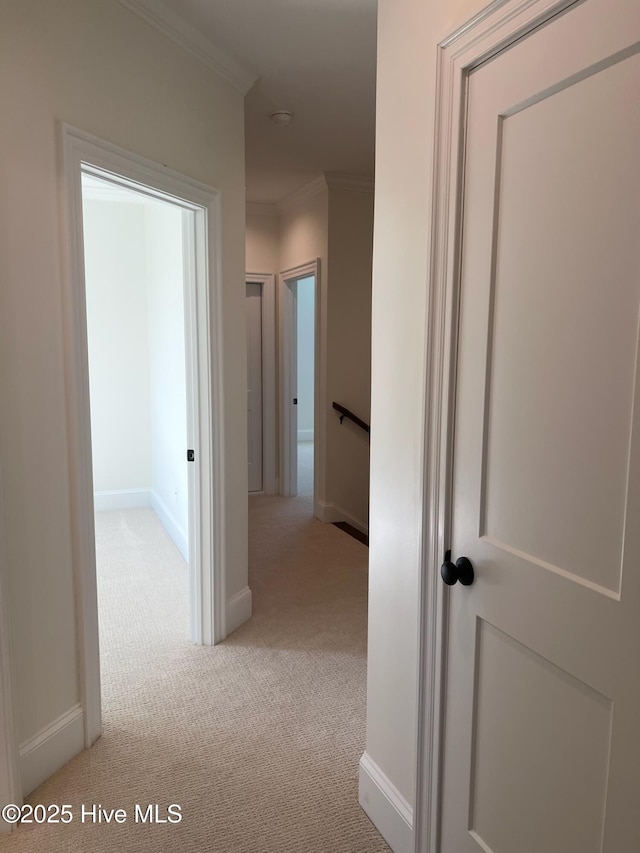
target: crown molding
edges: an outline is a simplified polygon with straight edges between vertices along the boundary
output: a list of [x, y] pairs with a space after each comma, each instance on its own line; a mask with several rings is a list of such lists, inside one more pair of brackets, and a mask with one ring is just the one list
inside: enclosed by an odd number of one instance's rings
[[195, 27], [190, 24], [162, 0], [118, 0], [124, 7], [170, 38], [188, 52], [209, 67], [228, 83], [245, 95], [260, 76], [233, 58], [220, 46], [206, 37]]
[[276, 206], [279, 212], [283, 212], [320, 193], [328, 188], [324, 174], [319, 176], [283, 198], [277, 202]]
[[321, 175], [274, 203], [246, 202], [246, 213], [250, 215], [278, 215], [288, 210], [328, 189], [335, 189], [356, 192], [374, 193], [374, 180], [373, 176], [351, 175], [344, 173], [336, 173], [328, 172]]
[[335, 189], [359, 192], [373, 192], [375, 184], [373, 176], [351, 175], [344, 173], [325, 172], [324, 176], [329, 189]]
[[269, 216], [273, 217], [277, 216], [278, 212], [277, 206], [273, 203], [257, 202], [253, 202], [247, 201], [245, 205], [246, 213], [247, 215], [258, 216]]

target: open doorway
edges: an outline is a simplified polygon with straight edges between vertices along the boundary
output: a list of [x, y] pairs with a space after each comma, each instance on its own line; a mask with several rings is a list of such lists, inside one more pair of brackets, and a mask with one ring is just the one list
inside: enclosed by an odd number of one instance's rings
[[173, 205], [85, 173], [82, 180], [86, 303], [89, 364], [94, 508], [98, 512], [151, 508], [188, 565], [189, 496], [184, 278], [185, 268], [183, 229], [189, 227], [188, 213]]
[[107, 722], [118, 719], [123, 678], [122, 661], [127, 658], [126, 670], [156, 659], [149, 652], [150, 644], [160, 649], [164, 643], [186, 643], [189, 633], [190, 569], [190, 529], [198, 537], [201, 524], [194, 505], [195, 448], [191, 440], [197, 407], [187, 366], [191, 338], [195, 337], [188, 313], [188, 296], [194, 285], [193, 247], [187, 236], [193, 232], [194, 213], [166, 199], [150, 196], [129, 185], [112, 182], [89, 171], [82, 171], [82, 213], [93, 486], [102, 708]]
[[316, 449], [318, 410], [316, 401], [318, 386], [317, 330], [318, 320], [318, 274], [317, 261], [280, 274], [280, 392], [281, 396], [280, 487], [281, 494], [290, 496], [297, 495], [314, 498], [318, 463]]
[[296, 396], [297, 402], [295, 411], [297, 420], [297, 494], [312, 497], [314, 490], [315, 361], [315, 275], [310, 275], [295, 281], [296, 323]]
[[[181, 223], [184, 330], [184, 371], [186, 375], [186, 447], [180, 448], [187, 465], [188, 514], [187, 549], [189, 560], [187, 602], [189, 639], [196, 644], [212, 645], [226, 636], [224, 584], [224, 554], [221, 543], [223, 500], [221, 478], [224, 438], [219, 427], [221, 416], [220, 382], [222, 346], [220, 336], [212, 334], [211, 324], [218, 321], [221, 286], [219, 267], [220, 225], [220, 198], [216, 190], [65, 124], [60, 125], [64, 180], [65, 238], [64, 242], [66, 355], [71, 483], [71, 505], [79, 644], [79, 677], [83, 701], [82, 718], [85, 746], [90, 747], [102, 732], [100, 652], [96, 565], [94, 500], [87, 308], [82, 181], [85, 174], [105, 182], [109, 189], [120, 188], [169, 205], [178, 211]], [[126, 327], [128, 306], [119, 315], [122, 328]], [[138, 614], [134, 606], [129, 616], [136, 621]], [[150, 636], [140, 638], [148, 645]], [[108, 488], [102, 491], [128, 491]], [[139, 601], [144, 603], [144, 588]]]

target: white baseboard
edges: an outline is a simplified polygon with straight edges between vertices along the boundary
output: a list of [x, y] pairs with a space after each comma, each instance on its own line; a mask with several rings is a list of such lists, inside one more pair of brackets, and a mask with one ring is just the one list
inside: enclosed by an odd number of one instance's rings
[[20, 745], [19, 752], [23, 796], [27, 796], [54, 773], [84, 749], [84, 715], [81, 705], [77, 704], [42, 730], [32, 738]]
[[413, 853], [414, 848], [413, 827], [413, 811], [409, 804], [369, 755], [365, 752], [360, 761], [359, 784], [359, 801], [361, 806], [380, 833], [395, 853]]
[[368, 525], [366, 524], [339, 505], [332, 502], [327, 502], [320, 500], [318, 502], [319, 514], [318, 516], [324, 523], [346, 522], [367, 536], [369, 532]]
[[314, 441], [314, 428], [310, 429], [299, 429], [298, 431], [297, 438], [298, 442], [309, 442]]
[[228, 600], [226, 604], [226, 636], [230, 634], [246, 621], [250, 619], [252, 612], [252, 593], [248, 586]]
[[151, 491], [150, 496], [150, 504], [153, 509], [187, 563], [189, 562], [188, 538], [184, 531], [177, 522], [166, 505], [155, 491]]
[[126, 490], [102, 491], [94, 493], [94, 511], [107, 511], [134, 508], [143, 507], [147, 507], [151, 505], [151, 498], [149, 489], [128, 489]]

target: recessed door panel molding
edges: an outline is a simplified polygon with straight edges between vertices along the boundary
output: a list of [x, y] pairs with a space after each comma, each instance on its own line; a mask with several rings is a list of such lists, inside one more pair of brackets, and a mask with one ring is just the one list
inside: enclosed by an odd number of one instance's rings
[[[481, 530], [493, 543], [531, 557], [535, 562], [618, 595], [621, 579], [640, 310], [637, 248], [630, 232], [637, 215], [637, 181], [629, 178], [636, 170], [638, 134], [612, 134], [598, 129], [623, 125], [630, 105], [616, 95], [634, 84], [640, 65], [637, 53], [500, 120], [491, 304], [487, 381]], [[612, 279], [616, 280], [616, 294], [612, 299]]]
[[[472, 761], [471, 765], [469, 831], [484, 850], [544, 853], [600, 853], [606, 802], [613, 707], [610, 700], [486, 621], [479, 619], [477, 624]], [[544, 772], [531, 773], [532, 765]]]

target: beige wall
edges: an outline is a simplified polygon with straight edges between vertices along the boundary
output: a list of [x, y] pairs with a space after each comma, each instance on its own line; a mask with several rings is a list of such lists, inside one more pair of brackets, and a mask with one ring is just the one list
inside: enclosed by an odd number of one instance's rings
[[369, 475], [369, 440], [365, 432], [346, 420], [342, 425], [331, 407], [333, 400], [344, 405], [365, 421], [370, 420], [372, 250], [373, 234], [373, 192], [329, 188], [329, 236], [328, 240], [327, 371], [327, 499], [347, 512], [366, 527], [368, 521]]
[[224, 299], [224, 428], [227, 441], [225, 495], [225, 537], [228, 597], [246, 586], [246, 386], [243, 289], [244, 263], [244, 199], [243, 98], [204, 66], [117, 3], [99, 0], [3, 0], [0, 45], [0, 252], [2, 275], [0, 292], [0, 444], [2, 449], [17, 714], [20, 741], [27, 739], [79, 702], [69, 502], [69, 464], [63, 356], [59, 199], [60, 172], [55, 123], [60, 119], [219, 189], [222, 194]]
[[436, 44], [487, 4], [480, 0], [379, 0], [378, 38], [376, 199], [374, 235], [372, 329], [372, 393], [371, 522], [367, 722], [367, 753], [411, 804], [414, 796], [418, 632], [417, 628], [422, 514], [423, 426], [425, 399], [425, 323], [427, 296], [434, 120]]

